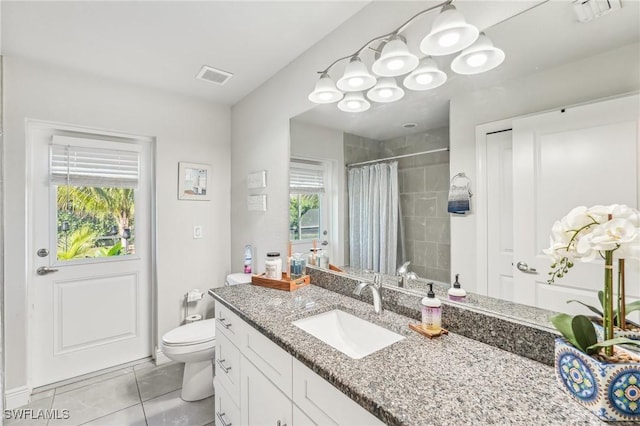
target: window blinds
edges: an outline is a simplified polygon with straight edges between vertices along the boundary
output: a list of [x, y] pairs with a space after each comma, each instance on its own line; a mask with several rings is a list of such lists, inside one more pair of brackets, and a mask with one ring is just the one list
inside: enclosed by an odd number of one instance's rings
[[[79, 144], [68, 143], [75, 138], [60, 137], [57, 141], [55, 135], [50, 148], [50, 183], [57, 185], [89, 186], [94, 187], [137, 188], [139, 177], [139, 152], [133, 150], [96, 148]], [[104, 145], [103, 141], [93, 141], [100, 142]]]
[[293, 162], [292, 160], [290, 167], [290, 193], [300, 193], [304, 194], [321, 193], [325, 192], [324, 175], [322, 166], [318, 164], [314, 165], [305, 163]]

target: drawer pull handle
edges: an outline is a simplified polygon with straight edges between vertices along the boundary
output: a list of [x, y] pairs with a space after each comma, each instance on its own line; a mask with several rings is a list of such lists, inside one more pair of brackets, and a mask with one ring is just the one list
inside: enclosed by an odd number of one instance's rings
[[219, 420], [223, 426], [232, 426], [232, 423], [226, 423], [225, 418], [224, 420], [225, 413], [222, 413], [218, 411], [216, 411], [216, 415]]
[[287, 426], [286, 423], [281, 423], [281, 421], [279, 420], [277, 420], [277, 426]]
[[225, 373], [228, 373], [230, 371], [231, 367], [228, 367], [224, 365], [225, 359], [216, 359], [216, 363], [223, 369]]
[[230, 328], [232, 324], [231, 323], [227, 323], [225, 318], [221, 317], [217, 318], [217, 320], [218, 324], [219, 323], [227, 329], [229, 329]]

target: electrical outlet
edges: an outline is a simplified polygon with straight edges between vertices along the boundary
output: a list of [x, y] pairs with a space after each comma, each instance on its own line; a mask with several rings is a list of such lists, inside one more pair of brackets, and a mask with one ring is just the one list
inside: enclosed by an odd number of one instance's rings
[[203, 238], [202, 230], [202, 226], [200, 225], [195, 225], [193, 228], [193, 237], [194, 239], [198, 239]]

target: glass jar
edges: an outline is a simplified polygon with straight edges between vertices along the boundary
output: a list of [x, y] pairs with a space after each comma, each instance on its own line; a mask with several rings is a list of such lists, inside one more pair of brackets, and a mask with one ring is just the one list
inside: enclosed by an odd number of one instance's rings
[[307, 264], [312, 266], [316, 266], [317, 264], [317, 251], [320, 249], [315, 248], [311, 248], [307, 258]]
[[329, 259], [328, 254], [323, 251], [325, 250], [319, 249], [318, 250], [316, 254], [316, 265], [320, 267], [321, 268], [328, 269], [329, 267]]
[[269, 252], [266, 254], [265, 267], [265, 277], [267, 278], [281, 280], [282, 278], [282, 260], [279, 252]]
[[295, 279], [299, 278], [304, 275], [305, 265], [305, 261], [303, 257], [302, 253], [295, 253], [291, 261], [291, 268], [290, 273], [291, 277]]

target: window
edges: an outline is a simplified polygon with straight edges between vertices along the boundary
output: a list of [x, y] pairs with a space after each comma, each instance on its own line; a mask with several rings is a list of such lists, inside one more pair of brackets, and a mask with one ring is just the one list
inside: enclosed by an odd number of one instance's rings
[[321, 231], [322, 215], [322, 203], [325, 190], [324, 177], [324, 168], [322, 163], [292, 159], [290, 167], [290, 192], [289, 215], [290, 241], [319, 240]]
[[[91, 258], [131, 255], [135, 253], [135, 193], [139, 177], [139, 152], [132, 150], [127, 150], [128, 146], [124, 144], [67, 137], [55, 135], [50, 148], [50, 182], [54, 189], [56, 202], [55, 221], [57, 228], [56, 242], [57, 260], [62, 261]], [[124, 149], [108, 149], [103, 146], [113, 146]]]

